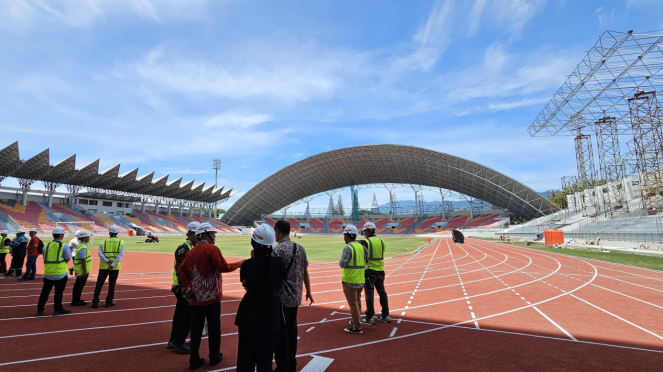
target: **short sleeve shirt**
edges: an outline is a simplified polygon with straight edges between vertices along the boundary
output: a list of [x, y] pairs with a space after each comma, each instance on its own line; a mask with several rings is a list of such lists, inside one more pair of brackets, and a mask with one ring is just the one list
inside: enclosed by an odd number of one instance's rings
[[[284, 307], [297, 307], [301, 304], [303, 292], [303, 285], [304, 273], [309, 264], [304, 247], [298, 244], [296, 254], [290, 270], [287, 274], [285, 282], [280, 291], [280, 299]], [[286, 270], [293, 258], [293, 243], [287, 236], [274, 248], [272, 255], [281, 258]]]

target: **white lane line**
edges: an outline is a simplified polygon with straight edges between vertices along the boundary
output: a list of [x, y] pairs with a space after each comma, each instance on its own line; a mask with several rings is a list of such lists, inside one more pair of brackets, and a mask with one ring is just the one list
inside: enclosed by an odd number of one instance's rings
[[321, 323], [325, 322], [327, 319], [328, 318], [324, 318], [319, 322]]
[[404, 310], [401, 314], [401, 316], [404, 316], [405, 315], [405, 311]]
[[561, 331], [574, 341], [579, 341], [567, 331], [540, 310], [535, 306], [533, 306], [533, 310], [534, 309], [551, 323]]
[[345, 306], [345, 305], [343, 305], [339, 307], [341, 308], [339, 309], [343, 309]]
[[474, 322], [475, 327], [477, 330], [481, 330], [477, 321]]
[[403, 319], [401, 318], [399, 318], [397, 322], [397, 324], [400, 324], [401, 323]]
[[310, 328], [306, 330], [307, 333], [311, 331], [316, 327], [314, 326], [310, 327]]
[[394, 327], [389, 336], [390, 338], [393, 337], [394, 337], [395, 333], [396, 335], [397, 327]]
[[313, 358], [300, 372], [324, 372], [332, 363], [335, 360], [331, 358], [321, 357], [313, 354]]

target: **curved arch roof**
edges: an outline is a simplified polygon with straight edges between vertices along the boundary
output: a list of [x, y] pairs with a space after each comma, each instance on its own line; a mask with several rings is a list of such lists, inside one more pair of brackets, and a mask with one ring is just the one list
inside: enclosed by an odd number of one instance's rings
[[493, 204], [509, 210], [526, 218], [535, 218], [549, 213], [549, 204], [546, 198], [530, 188], [510, 177], [478, 163], [448, 154], [411, 146], [393, 145], [367, 145], [334, 150], [309, 157], [282, 169], [264, 180], [243, 195], [225, 214], [222, 219], [224, 223], [238, 225], [248, 225], [261, 218], [261, 214], [269, 214], [305, 197], [330, 190], [354, 185], [388, 183], [415, 184], [449, 189]]
[[138, 177], [138, 168], [132, 170], [123, 174], [119, 174], [120, 164], [114, 166], [102, 172], [99, 172], [99, 159], [78, 169], [74, 168], [76, 156], [74, 155], [54, 165], [50, 165], [49, 148], [39, 154], [25, 161], [20, 159], [18, 141], [0, 150], [0, 178], [7, 177], [21, 178], [30, 180], [105, 189], [115, 191], [133, 192], [145, 195], [166, 197], [201, 202], [214, 202], [227, 199], [234, 194], [231, 188], [223, 192], [223, 187], [213, 191], [213, 186], [204, 189], [205, 182], [193, 187], [194, 179], [181, 185], [181, 178], [168, 183], [169, 174], [153, 181], [154, 172]]

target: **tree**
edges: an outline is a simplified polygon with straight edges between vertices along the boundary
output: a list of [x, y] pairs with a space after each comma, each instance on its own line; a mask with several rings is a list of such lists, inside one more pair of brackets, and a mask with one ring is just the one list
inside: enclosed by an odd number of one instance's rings
[[511, 211], [509, 216], [510, 218], [510, 225], [517, 225], [523, 223], [527, 221], [526, 219], [520, 216], [515, 214], [512, 212]]
[[336, 207], [334, 209], [334, 214], [337, 215], [344, 215], [345, 213], [344, 209], [341, 195], [339, 195]]
[[363, 209], [362, 208], [359, 212], [359, 215], [369, 215], [373, 214], [373, 212], [369, 210]]
[[217, 215], [225, 214], [226, 212], [226, 210], [222, 208], [218, 208], [217, 211]]

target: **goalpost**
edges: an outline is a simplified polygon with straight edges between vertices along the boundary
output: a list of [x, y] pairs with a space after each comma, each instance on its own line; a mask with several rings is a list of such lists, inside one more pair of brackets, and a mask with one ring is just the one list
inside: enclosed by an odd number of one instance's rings
[[89, 244], [93, 244], [94, 236], [95, 221], [75, 221], [73, 222], [56, 222], [56, 226], [60, 226], [64, 228], [65, 232], [65, 238], [70, 238], [70, 239], [75, 237], [75, 232], [79, 230], [87, 230], [90, 234], [90, 240]]

